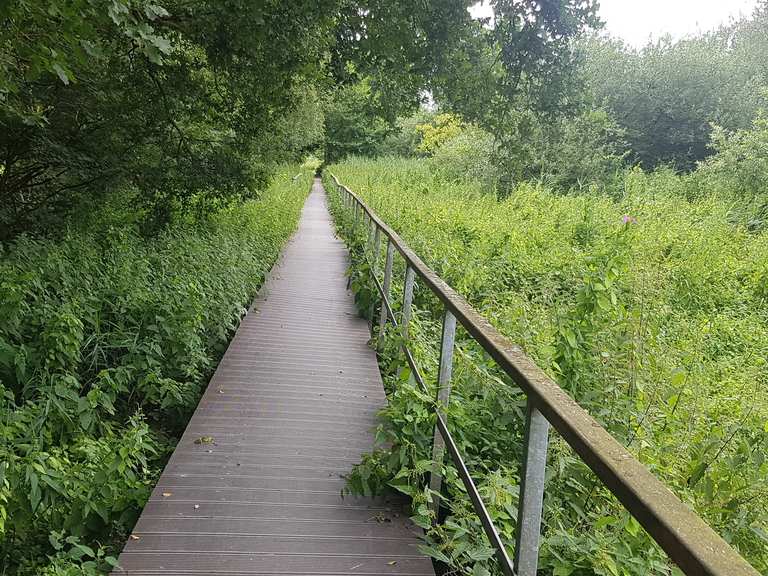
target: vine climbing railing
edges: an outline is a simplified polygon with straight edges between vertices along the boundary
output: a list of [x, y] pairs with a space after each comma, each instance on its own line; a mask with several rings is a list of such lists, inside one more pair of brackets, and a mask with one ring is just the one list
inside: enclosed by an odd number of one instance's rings
[[[642, 464], [517, 347], [500, 333], [432, 270], [359, 197], [332, 175], [342, 206], [351, 213], [353, 232], [367, 225], [373, 281], [382, 301], [378, 324], [380, 338], [384, 335], [388, 323], [400, 330], [406, 359], [418, 384], [427, 389], [408, 346], [408, 328], [412, 313], [413, 291], [417, 277], [442, 303], [444, 310], [438, 377], [437, 408], [430, 487], [436, 493], [440, 492], [442, 463], [445, 451], [450, 455], [504, 573], [508, 576], [535, 576], [537, 572], [545, 473], [550, 425], [554, 428], [678, 566], [688, 575], [737, 576], [758, 576], [757, 572], [692, 510], [684, 504]], [[489, 515], [446, 423], [445, 407], [450, 399], [455, 329], [458, 322], [527, 396], [524, 445], [514, 560], [510, 559], [507, 549]], [[390, 296], [395, 251], [406, 261], [402, 309], [398, 319], [393, 311]], [[379, 280], [377, 267], [383, 234], [387, 243], [383, 279]]]

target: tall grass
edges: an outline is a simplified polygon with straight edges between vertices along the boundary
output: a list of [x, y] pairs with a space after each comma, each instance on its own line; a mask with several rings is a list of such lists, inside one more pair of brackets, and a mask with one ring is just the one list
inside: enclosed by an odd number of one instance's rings
[[[592, 193], [566, 197], [537, 185], [523, 183], [503, 202], [468, 182], [452, 184], [435, 177], [424, 160], [348, 160], [329, 169], [376, 210], [442, 276], [502, 332], [524, 348], [568, 392], [763, 573], [768, 573], [768, 420], [766, 299], [768, 295], [768, 235], [733, 222], [733, 204], [728, 195], [708, 194], [687, 200], [687, 182], [669, 173], [628, 173], [619, 198]], [[547, 574], [641, 575], [674, 573], [675, 569], [561, 440], [555, 437], [550, 455], [541, 564]], [[521, 434], [521, 396], [495, 369], [492, 362], [461, 334], [449, 419], [508, 542], [513, 542]], [[351, 483], [357, 490], [377, 489], [389, 481], [416, 497], [416, 511], [429, 496], [420, 491], [431, 440], [430, 398], [420, 396], [405, 371], [389, 369], [390, 406], [384, 413], [381, 435], [394, 444], [364, 459]], [[430, 553], [464, 569], [493, 570], [493, 562], [479, 561], [489, 551], [451, 471], [453, 502], [449, 522], [427, 534]], [[439, 306], [422, 291], [416, 318], [417, 352], [429, 377], [435, 377]], [[398, 367], [394, 351], [388, 359]]]

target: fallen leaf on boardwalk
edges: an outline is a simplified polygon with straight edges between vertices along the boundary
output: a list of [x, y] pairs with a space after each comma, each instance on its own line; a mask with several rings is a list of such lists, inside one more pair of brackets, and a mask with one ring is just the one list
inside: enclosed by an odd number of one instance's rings
[[194, 441], [195, 444], [213, 444], [214, 442], [214, 438], [210, 436], [202, 436]]
[[130, 537], [130, 539], [135, 540], [139, 540], [140, 538], [140, 536], [133, 534], [131, 534]]
[[391, 561], [387, 563], [387, 564], [391, 566], [392, 565], [398, 564], [397, 563], [397, 561]]
[[195, 504], [194, 507], [194, 509], [199, 509], [200, 507], [200, 505], [199, 504]]
[[350, 570], [354, 570], [362, 566], [363, 564], [364, 563], [360, 563], [350, 568]]
[[170, 497], [172, 494], [172, 492], [163, 492], [162, 495], [164, 497]]

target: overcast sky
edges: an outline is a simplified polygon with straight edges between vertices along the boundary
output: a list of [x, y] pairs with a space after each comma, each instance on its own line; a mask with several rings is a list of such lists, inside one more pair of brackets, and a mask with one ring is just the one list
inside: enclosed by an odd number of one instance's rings
[[[635, 47], [643, 47], [651, 36], [655, 39], [664, 34], [668, 33], [677, 38], [700, 31], [712, 30], [733, 17], [749, 16], [757, 4], [757, 0], [601, 0], [599, 13], [607, 31], [611, 34], [619, 37]], [[490, 9], [487, 2], [471, 10], [473, 14], [486, 16], [490, 14]]]

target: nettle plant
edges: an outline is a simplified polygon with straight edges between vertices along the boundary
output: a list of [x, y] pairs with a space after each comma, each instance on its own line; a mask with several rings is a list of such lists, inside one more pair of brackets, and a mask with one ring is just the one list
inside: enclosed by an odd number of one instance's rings
[[109, 569], [111, 552], [118, 551], [137, 518], [166, 459], [190, 415], [211, 372], [285, 240], [293, 231], [309, 187], [309, 171], [289, 168], [261, 200], [222, 213], [207, 223], [172, 228], [151, 240], [130, 231], [112, 232], [106, 237], [75, 231], [59, 241], [21, 237], [0, 251], [0, 564], [19, 574], [94, 574]]
[[623, 227], [610, 238], [601, 250], [585, 258], [585, 267], [573, 306], [558, 314], [556, 336], [554, 345], [555, 353], [551, 364], [559, 380], [572, 395], [582, 397], [581, 380], [596, 372], [595, 363], [601, 361], [592, 353], [596, 347], [596, 340], [604, 329], [621, 323], [626, 313], [623, 305], [625, 288], [621, 283], [626, 274], [628, 246], [631, 241], [631, 220], [627, 219]]

